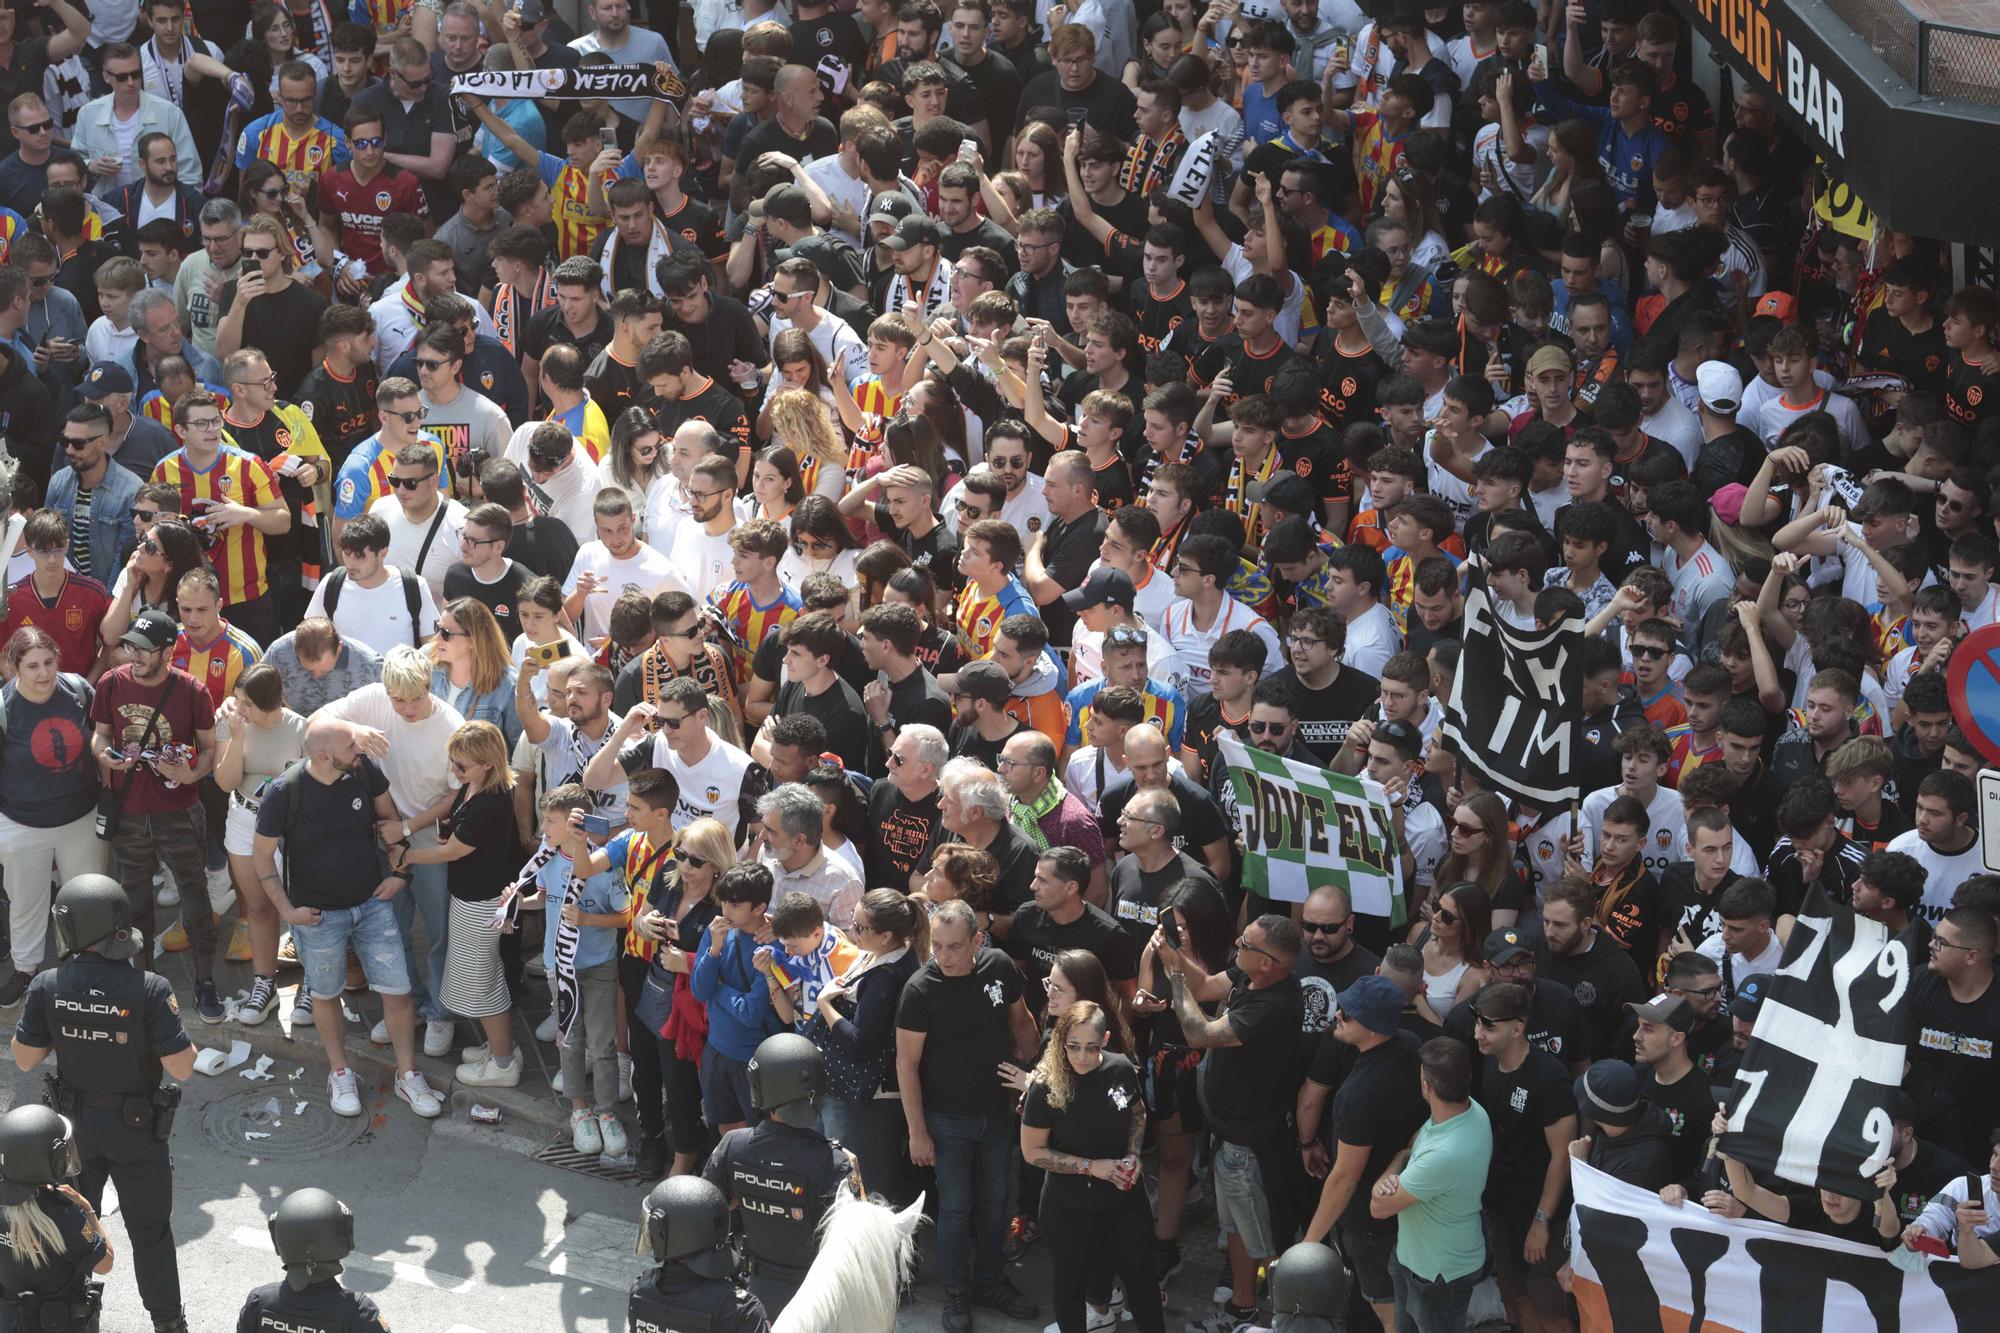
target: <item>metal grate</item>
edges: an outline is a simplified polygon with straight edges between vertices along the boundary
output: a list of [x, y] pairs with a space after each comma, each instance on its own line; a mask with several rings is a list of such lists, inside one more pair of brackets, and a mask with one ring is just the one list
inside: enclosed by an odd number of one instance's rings
[[1926, 22], [1919, 24], [1919, 52], [1918, 89], [1923, 95], [2000, 108], [2000, 33]]
[[608, 1161], [600, 1154], [583, 1154], [576, 1152], [566, 1138], [549, 1144], [535, 1154], [535, 1160], [566, 1170], [614, 1183], [636, 1185], [645, 1185], [650, 1183], [637, 1174], [630, 1159]]

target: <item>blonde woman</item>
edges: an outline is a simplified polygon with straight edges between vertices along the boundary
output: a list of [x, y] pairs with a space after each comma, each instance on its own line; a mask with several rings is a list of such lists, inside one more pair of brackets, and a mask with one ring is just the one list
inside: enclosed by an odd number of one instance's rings
[[[0, 1294], [9, 1308], [26, 1293], [80, 1289], [83, 1279], [110, 1272], [115, 1260], [105, 1230], [90, 1203], [70, 1184], [79, 1171], [73, 1123], [46, 1106], [26, 1103], [0, 1116], [0, 1205], [0, 1242], [8, 1251], [8, 1262], [0, 1270]], [[87, 1322], [64, 1321], [60, 1327], [96, 1333], [98, 1321], [94, 1314]], [[9, 1318], [7, 1328], [24, 1326]]]
[[237, 890], [238, 921], [226, 955], [236, 961], [246, 955], [253, 965], [253, 981], [237, 1015], [242, 1022], [253, 1025], [263, 1022], [274, 1004], [280, 921], [257, 875], [253, 858], [255, 826], [263, 787], [304, 755], [306, 719], [285, 706], [282, 677], [269, 663], [257, 663], [243, 670], [230, 697], [216, 710], [217, 755], [212, 776], [229, 798], [224, 843], [231, 878]]
[[437, 632], [430, 646], [433, 664], [431, 691], [455, 709], [465, 719], [491, 721], [501, 730], [511, 748], [520, 738], [521, 726], [515, 703], [515, 671], [507, 643], [489, 608], [472, 597], [461, 597], [448, 601], [439, 616]]
[[1020, 1144], [1025, 1163], [1047, 1172], [1041, 1191], [1041, 1227], [1052, 1262], [1051, 1299], [1058, 1325], [1081, 1328], [1085, 1323], [1085, 1292], [1091, 1273], [1109, 1268], [1123, 1278], [1131, 1317], [1138, 1333], [1163, 1333], [1164, 1321], [1154, 1269], [1153, 1217], [1146, 1192], [1139, 1187], [1140, 1155], [1147, 1114], [1136, 1068], [1128, 1058], [1106, 1051], [1112, 1022], [1099, 1004], [1079, 999], [1060, 1015], [1023, 1099]]
[[457, 728], [445, 749], [456, 790], [445, 809], [436, 815], [437, 842], [408, 852], [404, 866], [444, 865], [449, 898], [441, 1001], [446, 1012], [481, 1023], [487, 1042], [467, 1049], [456, 1080], [464, 1085], [515, 1087], [522, 1070], [512, 1042], [512, 1006], [500, 959], [500, 934], [490, 925], [501, 895], [521, 864], [512, 805], [514, 778], [503, 734], [489, 721], [470, 721]]
[[691, 1044], [683, 1015], [687, 1009], [700, 1010], [689, 986], [691, 959], [681, 941], [699, 947], [720, 910], [713, 892], [723, 873], [738, 863], [735, 847], [726, 827], [711, 817], [691, 821], [677, 836], [674, 864], [667, 887], [657, 897], [657, 910], [673, 922], [673, 942], [661, 945], [655, 959], [661, 967], [675, 974], [675, 1013], [662, 1037], [662, 1076], [665, 1087], [668, 1133], [673, 1153], [672, 1175], [689, 1174], [699, 1169], [708, 1140], [702, 1112], [698, 1043]]
[[847, 451], [825, 403], [811, 390], [787, 388], [774, 393], [769, 406], [773, 441], [789, 447], [798, 459], [804, 493], [822, 495], [837, 501], [845, 493]]

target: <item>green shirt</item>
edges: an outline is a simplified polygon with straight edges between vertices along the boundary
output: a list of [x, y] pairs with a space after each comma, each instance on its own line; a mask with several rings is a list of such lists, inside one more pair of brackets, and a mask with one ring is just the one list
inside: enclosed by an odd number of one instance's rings
[[1478, 1270], [1485, 1262], [1485, 1249], [1481, 1226], [1481, 1201], [1492, 1153], [1492, 1135], [1486, 1111], [1474, 1100], [1466, 1111], [1442, 1122], [1427, 1121], [1417, 1131], [1409, 1161], [1400, 1175], [1401, 1186], [1419, 1202], [1398, 1214], [1397, 1261], [1413, 1275], [1428, 1280], [1453, 1281]]

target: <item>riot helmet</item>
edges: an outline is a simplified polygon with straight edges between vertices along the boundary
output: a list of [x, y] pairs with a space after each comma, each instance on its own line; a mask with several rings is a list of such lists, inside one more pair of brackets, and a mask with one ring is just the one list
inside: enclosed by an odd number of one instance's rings
[[297, 1290], [337, 1276], [342, 1270], [341, 1260], [354, 1250], [354, 1220], [351, 1211], [331, 1193], [319, 1188], [303, 1188], [284, 1198], [268, 1224], [274, 1247], [287, 1272], [287, 1283]]
[[825, 1055], [808, 1039], [795, 1033], [782, 1033], [766, 1038], [757, 1048], [748, 1066], [748, 1078], [753, 1108], [794, 1127], [809, 1127], [817, 1122], [817, 1108], [825, 1086]]
[[14, 1108], [0, 1118], [0, 1204], [25, 1204], [43, 1188], [64, 1183], [79, 1171], [72, 1122], [44, 1104], [30, 1104]]
[[119, 882], [106, 875], [89, 873], [72, 877], [63, 884], [55, 897], [53, 911], [54, 927], [63, 957], [72, 957], [94, 946], [103, 957], [120, 961], [130, 959], [140, 951], [142, 941], [134, 925], [130, 900]]
[[657, 1263], [679, 1263], [703, 1278], [725, 1278], [734, 1274], [737, 1259], [729, 1247], [730, 1234], [728, 1200], [718, 1187], [700, 1176], [677, 1176], [661, 1181], [647, 1196], [643, 1204], [644, 1218], [639, 1253], [649, 1250]]
[[1306, 1315], [1334, 1320], [1344, 1316], [1348, 1292], [1348, 1276], [1339, 1256], [1329, 1246], [1314, 1242], [1301, 1242], [1286, 1249], [1269, 1268], [1269, 1284], [1274, 1314]]

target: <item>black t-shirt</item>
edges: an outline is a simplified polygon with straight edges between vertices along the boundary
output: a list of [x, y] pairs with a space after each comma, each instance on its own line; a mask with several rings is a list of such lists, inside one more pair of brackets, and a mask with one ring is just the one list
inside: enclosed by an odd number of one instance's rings
[[[999, 915], [1011, 915], [1031, 902], [1032, 882], [1038, 851], [1034, 844], [1011, 823], [1002, 826], [997, 836], [985, 850], [994, 857], [998, 867], [998, 877], [989, 911]], [[940, 841], [958, 841], [946, 837]]]
[[294, 906], [328, 910], [350, 910], [368, 899], [383, 878], [384, 869], [376, 844], [374, 799], [388, 792], [388, 780], [372, 759], [362, 756], [354, 770], [340, 775], [332, 784], [320, 782], [301, 767], [266, 785], [257, 818], [257, 833], [280, 840], [286, 874], [285, 894]]
[[1361, 718], [1380, 697], [1380, 680], [1351, 666], [1342, 665], [1332, 682], [1322, 689], [1311, 690], [1302, 683], [1291, 666], [1285, 666], [1275, 673], [1272, 678], [1289, 682], [1297, 694], [1297, 741], [1329, 764], [1344, 744], [1351, 723]]
[[[710, 294], [706, 316], [693, 324], [685, 324], [673, 318], [670, 311], [663, 330], [679, 331], [689, 338], [693, 351], [693, 367], [699, 373], [713, 380], [727, 392], [741, 398], [744, 391], [734, 383], [728, 371], [731, 361], [742, 360], [756, 367], [770, 364], [770, 350], [747, 307], [734, 299]], [[720, 422], [711, 422], [720, 430], [725, 429]]]
[[974, 227], [966, 231], [945, 230], [940, 249], [946, 260], [955, 263], [965, 251], [975, 246], [985, 246], [999, 253], [1010, 272], [1018, 265], [1014, 238], [989, 218], [981, 216]]
[[[1062, 257], [1075, 266], [1107, 266], [1107, 247], [1077, 220], [1072, 200], [1065, 198], [1054, 207], [1065, 223]], [[1130, 237], [1143, 237], [1148, 226], [1149, 207], [1144, 198], [1135, 191], [1127, 190], [1115, 203], [1100, 203], [1093, 200], [1094, 211], [1118, 233]]]
[[1566, 1116], [1577, 1114], [1570, 1073], [1560, 1060], [1531, 1046], [1523, 1063], [1512, 1072], [1502, 1070], [1496, 1056], [1481, 1057], [1475, 1083], [1476, 1098], [1486, 1111], [1493, 1131], [1494, 1147], [1485, 1196], [1489, 1204], [1511, 1215], [1532, 1213], [1539, 1205], [1542, 1183], [1552, 1155], [1544, 1131]]
[[[1635, 865], [1618, 885], [1600, 885], [1600, 919], [1605, 933], [1629, 954], [1642, 974], [1649, 974], [1658, 959], [1661, 925], [1667, 921], [1668, 905], [1657, 881], [1642, 865]], [[1601, 906], [1615, 895], [1606, 916]]]
[[873, 506], [873, 518], [878, 529], [908, 554], [913, 564], [928, 568], [938, 588], [955, 592], [962, 584], [962, 576], [957, 572], [958, 537], [941, 522], [935, 523], [930, 531], [918, 537], [893, 523], [886, 504], [878, 502]]
[[447, 888], [453, 898], [482, 903], [496, 898], [519, 870], [520, 861], [512, 803], [505, 793], [495, 790], [468, 795], [463, 787], [437, 833], [441, 842], [453, 839], [474, 849], [470, 855], [448, 863]]
[[[1070, 1071], [1068, 1099], [1061, 1108], [1050, 1106], [1047, 1087], [1039, 1080], [1031, 1082], [1021, 1107], [1024, 1127], [1049, 1130], [1048, 1147], [1052, 1151], [1091, 1160], [1125, 1158], [1130, 1150], [1133, 1107], [1143, 1102], [1138, 1073], [1128, 1058], [1106, 1051], [1097, 1068], [1082, 1076]], [[1122, 1192], [1109, 1182], [1067, 1173], [1048, 1173], [1042, 1186], [1044, 1202], [1092, 1212], [1120, 1209]]]
[[1168, 891], [1184, 879], [1192, 878], [1207, 884], [1220, 895], [1219, 887], [1204, 864], [1183, 852], [1178, 853], [1158, 871], [1148, 874], [1142, 870], [1135, 856], [1125, 855], [1113, 864], [1109, 873], [1109, 895], [1113, 913], [1135, 949], [1142, 949], [1158, 925], [1158, 908]]
[[902, 680], [889, 683], [891, 723], [898, 728], [916, 724], [930, 725], [942, 732], [949, 731], [952, 715], [951, 703], [932, 673], [920, 666]]
[[1342, 1224], [1373, 1230], [1394, 1230], [1393, 1220], [1377, 1221], [1369, 1217], [1369, 1198], [1374, 1184], [1396, 1154], [1405, 1148], [1429, 1114], [1420, 1089], [1420, 1044], [1414, 1035], [1400, 1030], [1375, 1047], [1356, 1053], [1332, 1098], [1327, 1122], [1333, 1145], [1343, 1143], [1368, 1149], [1367, 1165], [1340, 1220]]
[[1911, 1063], [1928, 1071], [1954, 1100], [1965, 1146], [1987, 1143], [1991, 1131], [2000, 1121], [2000, 1061], [1994, 1054], [2000, 1043], [2000, 984], [1990, 984], [1982, 994], [1967, 1004], [1954, 999], [1948, 984], [1936, 974], [1926, 971], [1913, 984], [1912, 1027], [1909, 1055]]
[[1787, 1225], [1802, 1231], [1833, 1237], [1861, 1245], [1870, 1245], [1887, 1252], [1899, 1244], [1899, 1236], [1882, 1237], [1877, 1228], [1873, 1201], [1863, 1204], [1857, 1216], [1845, 1223], [1834, 1222], [1822, 1207], [1817, 1192], [1795, 1193], [1786, 1191], [1792, 1205]]
[[1210, 1066], [1201, 1084], [1202, 1100], [1212, 1126], [1225, 1141], [1254, 1147], [1283, 1131], [1286, 1116], [1293, 1105], [1300, 1071], [1298, 1064], [1303, 1002], [1298, 979], [1290, 976], [1273, 986], [1251, 990], [1243, 973], [1232, 967], [1229, 974], [1233, 985], [1223, 1012], [1241, 1044], [1214, 1048], [1207, 1057]]
[[998, 950], [984, 949], [975, 958], [970, 973], [960, 977], [946, 976], [934, 960], [917, 971], [905, 986], [897, 1008], [896, 1028], [926, 1035], [919, 1069], [924, 1107], [927, 1113], [957, 1115], [1005, 1115], [1011, 1113], [1013, 1094], [998, 1080], [997, 1065], [1013, 1058], [1010, 1006], [1022, 997], [1021, 973], [1011, 960]]
[[[1563, 983], [1539, 977], [1533, 980], [1526, 1034], [1529, 1045], [1558, 1057], [1567, 1065], [1589, 1059], [1589, 1036], [1573, 990]], [[1456, 1004], [1446, 1016], [1442, 1029], [1443, 1034], [1460, 1041], [1476, 1055], [1474, 1006], [1477, 996]]]
[[1864, 327], [1860, 357], [1861, 364], [1869, 370], [1900, 375], [1909, 381], [1913, 389], [1930, 393], [1941, 393], [1945, 386], [1945, 366], [1951, 353], [1944, 340], [1941, 321], [1934, 322], [1931, 328], [1920, 334], [1911, 334], [1899, 320], [1884, 311], [1877, 311]]
[[825, 71], [836, 78], [844, 71], [847, 92], [850, 98], [859, 87], [854, 75], [865, 65], [870, 46], [852, 14], [831, 11], [817, 18], [796, 20], [790, 26], [792, 45], [789, 63]]
[[[875, 672], [868, 667], [857, 637], [845, 633], [841, 649], [833, 665], [839, 677], [854, 692], [857, 702], [861, 690], [875, 678]], [[776, 684], [782, 675], [784, 653], [781, 634], [767, 634], [752, 658], [752, 674], [756, 679]]]
[[963, 757], [973, 759], [990, 769], [994, 768], [1006, 742], [1021, 731], [1030, 729], [1024, 724], [1019, 724], [1005, 736], [996, 741], [989, 741], [974, 727], [953, 727], [948, 734], [951, 757], [956, 758]]
[[694, 396], [658, 404], [655, 410], [656, 423], [662, 433], [670, 438], [680, 425], [692, 420], [705, 421], [727, 440], [733, 440], [739, 447], [748, 443], [751, 435], [749, 418], [742, 400], [712, 378]]
[[380, 417], [375, 400], [378, 382], [372, 360], [359, 367], [349, 379], [338, 379], [323, 362], [308, 373], [295, 398], [311, 421], [336, 470], [356, 445], [377, 432]]
[[1686, 1184], [1698, 1175], [1705, 1157], [1715, 1105], [1711, 1091], [1712, 1079], [1696, 1065], [1674, 1083], [1660, 1083], [1651, 1067], [1640, 1069], [1640, 1091], [1666, 1114], [1671, 1130], [1669, 1145], [1671, 1180]]
[[836, 674], [830, 687], [815, 695], [808, 694], [802, 684], [792, 680], [779, 688], [772, 716], [787, 716], [798, 713], [818, 718], [825, 727], [829, 751], [840, 756], [844, 766], [851, 771], [863, 772], [871, 730], [859, 697], [853, 688]]
[[1080, 916], [1068, 923], [1057, 923], [1038, 905], [1031, 903], [1015, 911], [1004, 949], [1019, 962], [1029, 984], [1026, 991], [1030, 1009], [1039, 1016], [1047, 1006], [1046, 993], [1041, 983], [1049, 976], [1058, 954], [1077, 948], [1098, 957], [1112, 983], [1134, 979], [1138, 951], [1115, 917], [1087, 901]]
[[1083, 91], [1072, 93], [1064, 89], [1055, 70], [1050, 69], [1029, 79], [1022, 90], [1014, 122], [1016, 130], [1025, 124], [1027, 117], [1039, 109], [1053, 108], [1060, 113], [1064, 124], [1071, 128], [1086, 126], [1116, 135], [1131, 136], [1137, 98], [1122, 82], [1098, 72]]
[[618, 358], [610, 345], [599, 351], [586, 370], [585, 384], [591, 398], [603, 412], [607, 421], [615, 421], [627, 407], [650, 401], [652, 395], [650, 388], [639, 379], [636, 363], [629, 364]]
[[[1042, 553], [1047, 575], [1066, 591], [1081, 586], [1101, 548], [1109, 517], [1104, 508], [1092, 508], [1074, 522], [1052, 518], [1045, 530]], [[1078, 618], [1061, 598], [1039, 608], [1048, 627], [1050, 641], [1059, 645], [1069, 643]], [[1114, 465], [1122, 472], [1123, 464], [1114, 457]], [[1129, 498], [1129, 477], [1127, 473], [1125, 480]]]
[[[242, 323], [242, 347], [259, 349], [265, 356], [276, 378], [279, 397], [288, 397], [296, 392], [315, 365], [311, 354], [319, 344], [318, 321], [330, 302], [310, 287], [295, 279], [284, 291], [260, 296], [248, 303]], [[226, 313], [236, 300], [236, 279], [226, 282], [217, 307]]]
[[565, 580], [580, 547], [574, 532], [560, 520], [548, 515], [537, 515], [529, 523], [515, 523], [506, 551], [507, 558], [534, 574]]
[[[1008, 58], [989, 45], [984, 50], [984, 58], [976, 65], [964, 65], [953, 59], [940, 61], [948, 70], [962, 73], [975, 90], [996, 146], [1007, 137], [1007, 126], [1013, 126], [1025, 78]], [[1010, 250], [1009, 257], [1010, 268], [1014, 261]]]
[[608, 315], [598, 312], [595, 326], [583, 335], [574, 334], [564, 322], [560, 307], [553, 303], [529, 319], [522, 334], [520, 346], [526, 359], [540, 361], [550, 346], [560, 343], [577, 347], [583, 365], [590, 366], [599, 352], [610, 343], [614, 330], [613, 323]]
[[[1180, 809], [1181, 827], [1175, 838], [1176, 847], [1201, 861], [1201, 850], [1213, 842], [1227, 841], [1230, 833], [1214, 800], [1183, 773], [1170, 773], [1167, 788], [1174, 796]], [[1099, 819], [1107, 847], [1116, 845], [1118, 816], [1136, 791], [1130, 772], [1116, 779], [1100, 796]]]
[[937, 791], [921, 801], [912, 801], [890, 780], [877, 780], [870, 790], [867, 811], [871, 834], [864, 853], [867, 887], [886, 887], [908, 893], [911, 873], [928, 866], [933, 852], [943, 835]]
[[1381, 965], [1379, 956], [1358, 944], [1352, 944], [1346, 954], [1330, 963], [1320, 964], [1307, 947], [1302, 949], [1294, 965], [1294, 975], [1300, 979], [1304, 1001], [1303, 1030], [1309, 1033], [1323, 1032], [1332, 1025], [1336, 996], [1360, 977], [1372, 973]]
[[1697, 886], [1692, 862], [1680, 862], [1668, 867], [1661, 876], [1662, 922], [1669, 938], [1682, 931], [1696, 944], [1720, 930], [1719, 900], [1723, 892], [1741, 876], [1726, 871], [1724, 878], [1712, 893], [1702, 893]]
[[1591, 1046], [1587, 1052], [1571, 1052], [1572, 1058], [1608, 1059], [1627, 1004], [1645, 1001], [1649, 993], [1630, 955], [1605, 933], [1597, 931], [1588, 950], [1580, 955], [1550, 955], [1548, 976], [1569, 986], [1583, 1015]]
[[1233, 387], [1223, 406], [1232, 405], [1236, 399], [1247, 395], [1272, 393], [1277, 372], [1298, 355], [1291, 346], [1280, 341], [1264, 354], [1255, 354], [1246, 349], [1240, 334], [1232, 332], [1212, 344], [1195, 359], [1192, 373], [1198, 388], [1205, 392], [1226, 370]]
[[521, 631], [518, 609], [520, 588], [533, 574], [520, 564], [510, 561], [501, 577], [490, 584], [478, 579], [467, 564], [461, 561], [452, 565], [446, 574], [443, 587], [446, 601], [467, 595], [487, 606], [501, 629], [504, 641], [510, 644]]
[[816, 159], [835, 156], [839, 150], [839, 139], [833, 124], [824, 117], [815, 117], [803, 136], [795, 138], [785, 130], [778, 116], [774, 114], [746, 133], [735, 158], [742, 170], [739, 179], [746, 183], [740, 188], [746, 191], [749, 169], [767, 152], [781, 152], [804, 164]]

